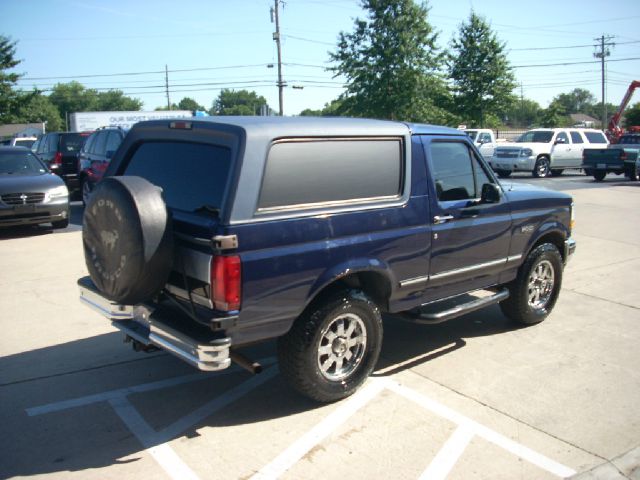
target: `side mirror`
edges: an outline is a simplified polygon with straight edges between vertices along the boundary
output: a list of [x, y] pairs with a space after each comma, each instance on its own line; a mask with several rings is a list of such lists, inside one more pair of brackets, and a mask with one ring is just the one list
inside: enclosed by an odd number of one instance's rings
[[557, 138], [554, 144], [555, 145], [561, 144], [565, 144], [567, 143], [565, 138]]
[[482, 204], [491, 203], [499, 203], [501, 196], [501, 192], [500, 187], [496, 184], [490, 183], [486, 183], [482, 185], [481, 197], [480, 201]]

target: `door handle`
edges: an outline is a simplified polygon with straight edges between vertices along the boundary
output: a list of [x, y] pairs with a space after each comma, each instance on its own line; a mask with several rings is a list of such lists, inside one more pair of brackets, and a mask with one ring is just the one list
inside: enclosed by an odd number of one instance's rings
[[444, 215], [442, 216], [434, 216], [434, 224], [442, 224], [454, 219], [454, 216], [452, 215]]

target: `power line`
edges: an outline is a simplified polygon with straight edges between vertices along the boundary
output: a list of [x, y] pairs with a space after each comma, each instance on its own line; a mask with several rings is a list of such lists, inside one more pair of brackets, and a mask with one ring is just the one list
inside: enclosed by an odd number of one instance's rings
[[[567, 49], [589, 47], [593, 47], [597, 45], [593, 44], [588, 44], [567, 46], [545, 47], [537, 47], [521, 48], [509, 49], [509, 51], [537, 51], [546, 50]], [[619, 42], [615, 45], [620, 45], [640, 43], [640, 41], [630, 41], [628, 42]]]

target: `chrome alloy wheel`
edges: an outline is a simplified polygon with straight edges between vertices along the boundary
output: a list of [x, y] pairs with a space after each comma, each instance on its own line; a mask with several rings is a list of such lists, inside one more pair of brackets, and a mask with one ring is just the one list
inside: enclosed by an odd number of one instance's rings
[[327, 380], [338, 381], [347, 377], [356, 370], [364, 356], [367, 342], [367, 336], [364, 323], [360, 317], [352, 313], [346, 313], [338, 316], [332, 320], [322, 332], [320, 336], [320, 341], [317, 353], [317, 362], [320, 372]]
[[530, 273], [528, 285], [528, 302], [529, 306], [535, 309], [540, 309], [545, 308], [551, 297], [553, 292], [555, 281], [555, 277], [553, 265], [547, 260], [543, 260], [535, 266]]

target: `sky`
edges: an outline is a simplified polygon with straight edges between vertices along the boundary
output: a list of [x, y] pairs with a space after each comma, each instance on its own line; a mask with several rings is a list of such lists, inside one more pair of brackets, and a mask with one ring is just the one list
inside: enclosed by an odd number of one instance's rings
[[[116, 88], [144, 102], [144, 110], [151, 110], [167, 104], [164, 73], [167, 68], [171, 103], [177, 103], [184, 97], [190, 97], [209, 109], [222, 88], [253, 90], [265, 97], [274, 110], [278, 109], [277, 56], [270, 11], [276, 0], [0, 0], [0, 33], [17, 41], [17, 57], [23, 61], [15, 70], [25, 75], [19, 83], [23, 89], [40, 88], [46, 92], [56, 83], [77, 80], [87, 87], [106, 90]], [[431, 0], [428, 20], [439, 33], [438, 44], [443, 48], [448, 47], [459, 26], [473, 10], [488, 21], [500, 40], [506, 43], [507, 54], [520, 87], [515, 92], [546, 107], [555, 96], [578, 87], [590, 90], [599, 102], [601, 98], [601, 75], [599, 59], [594, 58], [596, 39], [603, 35], [611, 37], [607, 62], [606, 101], [618, 105], [631, 81], [640, 78], [640, 0], [619, 0], [614, 3], [592, 0], [536, 0], [532, 1], [466, 0]], [[358, 0], [285, 0], [280, 15], [283, 66], [285, 115], [295, 115], [305, 108], [318, 109], [340, 95], [344, 81], [325, 69], [330, 66], [328, 52], [334, 51], [339, 32], [351, 32], [356, 18], [366, 16]], [[631, 103], [640, 101], [639, 91]]]

